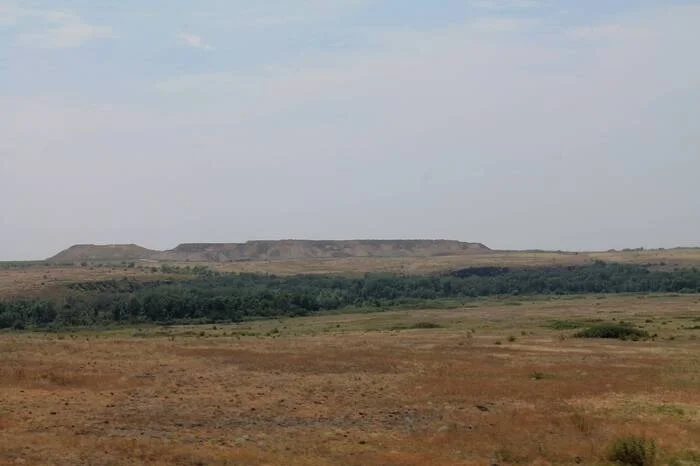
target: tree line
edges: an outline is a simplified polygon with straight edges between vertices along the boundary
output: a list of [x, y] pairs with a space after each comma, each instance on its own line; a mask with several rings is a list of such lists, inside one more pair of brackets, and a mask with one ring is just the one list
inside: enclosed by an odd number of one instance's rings
[[66, 295], [56, 300], [20, 299], [0, 302], [0, 328], [13, 328], [105, 325], [110, 323], [167, 322], [232, 322], [255, 318], [308, 315], [320, 312], [356, 308], [382, 309], [400, 306], [422, 306], [448, 299], [463, 299], [492, 296], [553, 295], [596, 293], [700, 293], [700, 271], [694, 268], [669, 271], [653, 271], [640, 266], [598, 262], [587, 266], [535, 268], [515, 268], [493, 267], [469, 268], [447, 274], [423, 276], [386, 274], [368, 274], [358, 277], [330, 275], [308, 275], [282, 276], [251, 274], [225, 274], [202, 270], [200, 274], [147, 282], [130, 279], [75, 283], [70, 285]]

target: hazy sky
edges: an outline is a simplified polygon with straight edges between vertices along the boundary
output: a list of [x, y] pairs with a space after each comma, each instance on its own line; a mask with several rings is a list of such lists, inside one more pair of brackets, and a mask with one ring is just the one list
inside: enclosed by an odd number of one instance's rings
[[0, 0], [0, 260], [44, 258], [73, 243], [135, 243], [154, 248], [170, 248], [181, 242], [218, 242], [256, 239], [443, 238], [482, 242], [494, 248], [595, 249], [700, 245], [700, 1], [640, 0], [119, 0]]

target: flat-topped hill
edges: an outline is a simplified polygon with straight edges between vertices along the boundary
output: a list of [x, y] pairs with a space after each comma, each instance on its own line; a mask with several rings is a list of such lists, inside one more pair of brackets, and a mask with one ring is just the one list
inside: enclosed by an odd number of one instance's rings
[[47, 260], [54, 262], [134, 260], [185, 261], [200, 262], [215, 262], [271, 260], [320, 259], [360, 257], [428, 257], [458, 255], [491, 251], [484, 244], [445, 240], [342, 240], [336, 241], [294, 240], [274, 240], [272, 241], [251, 241], [244, 243], [186, 243], [167, 251], [155, 251], [135, 245], [76, 245]]
[[252, 241], [244, 243], [183, 244], [170, 251], [157, 255], [158, 260], [220, 261], [312, 259], [358, 257], [426, 257], [446, 255], [456, 255], [478, 251], [490, 250], [482, 244], [443, 240], [359, 240], [337, 241], [281, 240], [279, 241]]
[[47, 260], [50, 262], [61, 263], [91, 261], [110, 261], [135, 260], [148, 259], [159, 252], [133, 244], [121, 245], [101, 245], [84, 244], [72, 246]]

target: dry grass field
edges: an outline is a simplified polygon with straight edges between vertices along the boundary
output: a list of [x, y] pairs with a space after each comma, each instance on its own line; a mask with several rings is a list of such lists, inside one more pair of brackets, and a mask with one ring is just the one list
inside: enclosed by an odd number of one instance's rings
[[660, 268], [691, 267], [700, 266], [700, 248], [658, 250], [568, 253], [556, 252], [494, 251], [453, 256], [424, 257], [317, 259], [302, 260], [201, 263], [191, 262], [173, 263], [137, 262], [137, 267], [129, 268], [113, 263], [103, 267], [87, 266], [33, 265], [25, 267], [5, 268], [0, 267], [0, 298], [23, 296], [51, 296], [61, 292], [62, 286], [68, 283], [117, 279], [126, 277], [147, 280], [167, 278], [169, 274], [153, 273], [152, 268], [158, 269], [163, 264], [182, 267], [205, 266], [221, 272], [269, 273], [282, 275], [303, 274], [359, 274], [369, 272], [405, 273], [419, 274], [442, 272], [469, 267], [494, 266], [504, 267], [572, 265], [585, 265], [596, 260], [647, 265], [651, 264]]
[[[343, 314], [214, 326], [148, 327], [74, 333], [0, 333], [0, 464], [49, 465], [117, 465], [126, 464], [207, 465], [485, 465], [495, 458], [502, 464], [606, 464], [607, 449], [616, 438], [632, 434], [645, 435], [657, 441], [659, 464], [698, 464], [700, 453], [700, 308], [698, 296], [591, 296], [523, 301], [484, 300], [467, 309], [400, 311], [372, 314]], [[570, 327], [598, 321], [629, 321], [658, 336], [652, 341], [625, 341], [570, 338], [574, 330], [555, 330], [551, 323], [566, 320]]]
[[383, 258], [354, 258], [270, 261], [237, 262], [206, 264], [219, 271], [288, 274], [313, 273], [354, 273], [377, 272], [406, 273], [431, 273], [470, 267], [494, 266], [503, 267], [536, 267], [566, 265], [585, 265], [597, 260], [644, 265], [651, 264], [659, 268], [670, 269], [677, 267], [687, 267], [700, 266], [700, 248], [680, 249], [567, 253], [563, 252], [491, 251], [451, 256], [440, 256], [423, 258], [407, 257]]
[[159, 272], [153, 273], [150, 268], [102, 267], [78, 267], [33, 265], [27, 267], [0, 269], [0, 298], [23, 297], [41, 297], [54, 296], [64, 292], [65, 285], [71, 283], [130, 278], [146, 280], [154, 280], [168, 277], [168, 275]]

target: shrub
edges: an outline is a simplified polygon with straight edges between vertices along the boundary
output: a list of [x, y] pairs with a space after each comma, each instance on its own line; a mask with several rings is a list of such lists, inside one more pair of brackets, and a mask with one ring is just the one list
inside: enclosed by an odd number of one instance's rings
[[587, 436], [591, 435], [594, 429], [594, 424], [592, 420], [588, 418], [583, 414], [579, 412], [574, 412], [571, 417], [571, 421], [574, 426], [582, 433]]
[[516, 341], [516, 337], [513, 335], [511, 335], [507, 337], [507, 341], [510, 342], [514, 342]]
[[18, 321], [15, 321], [12, 328], [15, 330], [25, 330], [26, 328], [26, 327], [25, 323], [21, 320], [16, 320]]
[[8, 312], [2, 312], [4, 313], [0, 313], [0, 329], [9, 328], [11, 328], [18, 319], [18, 316], [12, 313]]
[[610, 449], [608, 459], [621, 465], [638, 466], [650, 466], [655, 464], [656, 456], [656, 445], [653, 440], [649, 440], [643, 437], [633, 436], [623, 438], [616, 440]]
[[404, 330], [425, 329], [433, 329], [442, 328], [442, 326], [438, 324], [431, 322], [418, 322], [413, 324], [407, 325], [399, 324], [401, 325], [396, 325], [389, 327], [389, 330], [396, 331]]
[[634, 328], [628, 325], [616, 324], [599, 324], [577, 332], [574, 336], [578, 338], [594, 338], [617, 339], [625, 340], [632, 339], [632, 340], [645, 339], [649, 338], [649, 334], [646, 331]]
[[501, 448], [494, 453], [494, 459], [501, 462], [508, 463], [512, 463], [517, 462], [518, 459], [514, 453], [510, 450], [505, 448]]
[[419, 322], [410, 326], [409, 328], [414, 329], [430, 329], [441, 328], [442, 326], [438, 324], [431, 322]]
[[460, 347], [461, 346], [466, 345], [472, 346], [474, 342], [474, 338], [473, 333], [467, 332], [465, 335], [465, 339], [459, 342]]

